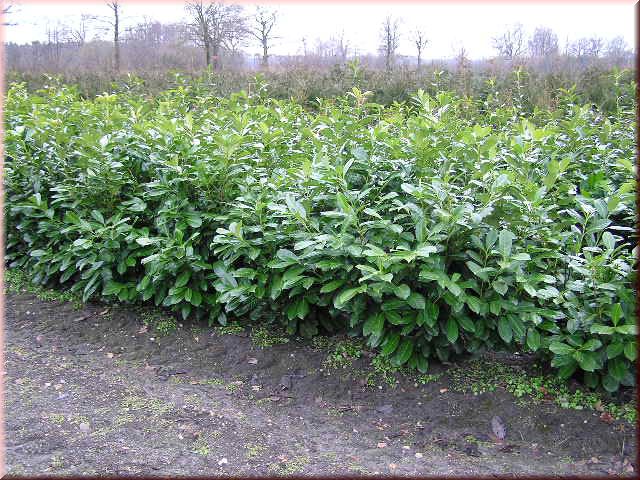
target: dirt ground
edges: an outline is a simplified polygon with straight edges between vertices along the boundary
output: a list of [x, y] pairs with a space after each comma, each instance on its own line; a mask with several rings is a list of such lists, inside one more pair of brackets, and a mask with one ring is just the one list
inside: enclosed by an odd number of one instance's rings
[[[169, 336], [159, 336], [131, 309], [90, 305], [76, 311], [70, 303], [43, 301], [30, 294], [6, 294], [5, 349], [5, 378], [6, 455], [8, 475], [273, 475], [429, 475], [634, 474], [636, 442], [635, 428], [625, 421], [603, 422], [595, 411], [562, 409], [551, 401], [534, 407], [516, 401], [512, 395], [501, 389], [476, 396], [451, 392], [448, 373], [423, 386], [405, 378], [397, 387], [366, 385], [358, 359], [352, 368], [329, 372], [321, 366], [327, 355], [302, 339], [261, 349], [245, 330], [223, 336], [212, 329], [180, 328]], [[491, 420], [497, 414], [506, 424], [507, 436], [501, 443], [491, 436]]]

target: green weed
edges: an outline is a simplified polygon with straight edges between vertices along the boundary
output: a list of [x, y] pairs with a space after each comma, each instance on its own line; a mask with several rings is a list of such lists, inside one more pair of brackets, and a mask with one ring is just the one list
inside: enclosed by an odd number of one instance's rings
[[280, 344], [285, 344], [291, 341], [289, 337], [279, 333], [273, 329], [269, 329], [265, 327], [257, 327], [252, 329], [251, 334], [251, 338], [254, 345], [264, 348], [272, 347], [272, 346]]

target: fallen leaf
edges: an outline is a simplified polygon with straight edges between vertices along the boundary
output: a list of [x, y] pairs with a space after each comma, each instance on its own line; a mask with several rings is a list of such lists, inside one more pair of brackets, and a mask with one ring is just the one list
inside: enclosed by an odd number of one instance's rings
[[376, 408], [376, 411], [380, 413], [389, 414], [393, 412], [393, 406], [390, 404], [385, 404], [387, 405], [383, 405]]
[[422, 458], [423, 458], [423, 454], [419, 452], [416, 452], [415, 455], [415, 457], [419, 459]]
[[220, 466], [228, 464], [228, 462], [227, 458], [222, 458], [222, 459], [218, 461], [218, 465], [220, 465]]
[[148, 331], [148, 327], [147, 325], [143, 325], [138, 332], [138, 334], [143, 334], [147, 332]]
[[506, 435], [506, 426], [504, 421], [498, 416], [494, 416], [491, 421], [491, 425], [492, 431], [498, 440], [503, 440]]
[[258, 361], [256, 358], [250, 357], [249, 357], [247, 361], [248, 364], [255, 365], [259, 362]]
[[614, 419], [610, 413], [608, 412], [603, 412], [600, 416], [600, 420], [608, 424], [609, 424], [613, 423]]
[[109, 358], [113, 358], [114, 356], [115, 355], [111, 352], [107, 352], [109, 353], [106, 353], [106, 356]]
[[79, 429], [83, 432], [87, 432], [90, 430], [90, 426], [88, 422], [83, 422], [79, 424]]
[[377, 448], [385, 448], [387, 445], [388, 444], [384, 442], [380, 442], [377, 444]]
[[599, 412], [604, 412], [604, 408], [602, 404], [602, 401], [599, 400], [595, 403], [594, 408], [595, 410]]
[[448, 390], [448, 388], [443, 388], [439, 390], [441, 394], [444, 393], [446, 393]]
[[261, 387], [260, 385], [252, 385], [251, 387], [253, 391], [257, 392], [260, 391]]
[[98, 315], [102, 316], [108, 313], [109, 311], [108, 307], [107, 309], [104, 310], [98, 314]]

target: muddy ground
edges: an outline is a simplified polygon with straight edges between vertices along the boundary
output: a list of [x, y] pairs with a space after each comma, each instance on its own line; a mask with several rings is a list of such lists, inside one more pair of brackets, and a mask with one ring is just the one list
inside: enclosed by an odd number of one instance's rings
[[[530, 406], [501, 389], [475, 396], [452, 391], [448, 374], [422, 386], [407, 378], [394, 388], [384, 384], [367, 386], [361, 367], [369, 360], [363, 356], [352, 367], [330, 371], [322, 367], [327, 353], [300, 339], [266, 348], [257, 346], [247, 331], [224, 335], [212, 329], [183, 327], [167, 337], [143, 325], [141, 316], [128, 309], [89, 304], [76, 311], [71, 304], [39, 300], [33, 295], [6, 294], [5, 348], [5, 374], [6, 460], [9, 475], [128, 475], [342, 475], [375, 474], [387, 475], [580, 474], [634, 474], [636, 439], [634, 427], [623, 421], [604, 423], [595, 411], [562, 409], [552, 402]], [[491, 420], [496, 414], [504, 420], [508, 431], [502, 443], [492, 437]]]

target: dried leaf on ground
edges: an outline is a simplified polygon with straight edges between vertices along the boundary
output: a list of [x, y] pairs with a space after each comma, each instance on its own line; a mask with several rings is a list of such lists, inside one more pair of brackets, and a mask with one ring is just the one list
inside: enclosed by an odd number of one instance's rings
[[498, 440], [503, 440], [506, 435], [506, 425], [502, 418], [498, 416], [494, 416], [491, 421], [491, 425], [492, 431], [495, 436]]

